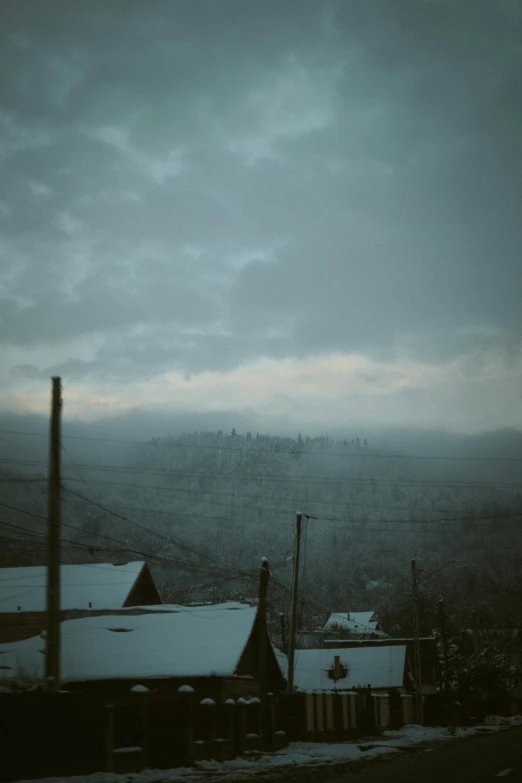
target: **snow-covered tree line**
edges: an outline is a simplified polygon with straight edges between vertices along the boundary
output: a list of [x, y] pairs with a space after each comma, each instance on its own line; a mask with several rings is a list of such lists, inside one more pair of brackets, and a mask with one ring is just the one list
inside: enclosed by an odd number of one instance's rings
[[[256, 600], [257, 570], [261, 556], [268, 556], [273, 574], [269, 604], [276, 623], [280, 613], [288, 614], [296, 510], [306, 514], [302, 536], [300, 624], [310, 628], [322, 623], [330, 611], [375, 609], [384, 626], [391, 634], [411, 633], [410, 560], [415, 556], [419, 567], [424, 633], [437, 627], [436, 604], [442, 594], [457, 626], [469, 627], [473, 610], [481, 614], [487, 627], [505, 626], [520, 618], [522, 585], [519, 568], [522, 551], [518, 533], [522, 503], [513, 484], [514, 468], [487, 462], [433, 460], [378, 450], [361, 435], [338, 440], [302, 436], [286, 438], [232, 430], [161, 437], [144, 444], [125, 446], [117, 458], [108, 457], [103, 447], [83, 458], [75, 453], [72, 463], [64, 459], [63, 523], [65, 561], [149, 559], [166, 600], [186, 603], [227, 599]], [[45, 562], [45, 540], [3, 526], [2, 565]], [[2, 484], [4, 502], [46, 517], [46, 482], [42, 482]], [[45, 521], [3, 508], [3, 521], [45, 533]], [[423, 576], [447, 563], [447, 567], [425, 581]]]

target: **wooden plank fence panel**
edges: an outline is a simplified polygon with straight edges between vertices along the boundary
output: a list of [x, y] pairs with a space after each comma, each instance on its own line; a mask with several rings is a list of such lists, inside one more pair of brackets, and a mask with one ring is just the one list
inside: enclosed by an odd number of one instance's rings
[[0, 768], [0, 780], [47, 777], [64, 777], [106, 771], [108, 764], [107, 732], [108, 726], [108, 712], [102, 700], [86, 694], [50, 694], [39, 692], [0, 694], [0, 754], [3, 762]]

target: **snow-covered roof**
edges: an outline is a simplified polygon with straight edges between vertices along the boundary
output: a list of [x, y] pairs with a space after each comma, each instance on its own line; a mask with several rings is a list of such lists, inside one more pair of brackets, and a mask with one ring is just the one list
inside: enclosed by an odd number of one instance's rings
[[324, 631], [328, 631], [340, 629], [361, 633], [378, 633], [377, 628], [378, 622], [374, 612], [347, 612], [343, 613], [332, 613], [323, 628]]
[[[103, 564], [61, 565], [61, 608], [66, 610], [91, 608], [96, 609], [113, 608], [117, 609], [123, 606], [144, 567], [145, 562], [131, 562], [123, 565]], [[0, 613], [46, 611], [46, 590], [47, 568], [42, 566], [32, 567], [0, 568]]]
[[[251, 633], [257, 609], [240, 603], [189, 608], [177, 606], [163, 607], [166, 611], [135, 615], [124, 613], [70, 620], [61, 623], [61, 652], [62, 682], [111, 679], [132, 679], [211, 676], [230, 676], [234, 674]], [[43, 676], [45, 643], [39, 636], [21, 641], [0, 645], [0, 678], [14, 677], [21, 668], [28, 676]]]
[[[295, 652], [294, 679], [296, 687], [301, 690], [348, 690], [369, 685], [374, 689], [383, 689], [403, 686], [406, 656], [406, 645], [390, 646], [358, 648], [299, 650]], [[335, 656], [339, 656], [341, 666], [348, 670], [344, 679], [333, 680], [328, 675], [328, 670], [334, 667]]]

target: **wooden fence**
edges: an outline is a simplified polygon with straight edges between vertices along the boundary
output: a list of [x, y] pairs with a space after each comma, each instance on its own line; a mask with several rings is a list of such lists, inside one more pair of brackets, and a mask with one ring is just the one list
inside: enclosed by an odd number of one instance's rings
[[272, 751], [286, 746], [286, 735], [278, 723], [279, 713], [276, 707], [277, 698], [270, 694], [263, 702], [257, 698], [235, 700], [230, 698], [221, 703], [210, 698], [198, 699], [190, 686], [181, 686], [174, 697], [156, 698], [148, 692], [132, 693], [113, 707], [112, 736], [112, 747], [109, 770], [116, 772], [137, 772], [145, 767], [160, 769], [191, 765], [196, 761], [211, 759], [223, 761], [254, 751]]
[[22, 779], [48, 777], [66, 777], [103, 771], [122, 773], [138, 772], [145, 768], [164, 769], [190, 765], [199, 760], [208, 759], [225, 760], [257, 750], [276, 750], [286, 746], [286, 736], [277, 722], [276, 698], [271, 695], [262, 702], [257, 698], [232, 700], [219, 703], [209, 698], [199, 700], [191, 687], [183, 685], [174, 696], [157, 697], [145, 690], [131, 692], [107, 705], [99, 694], [73, 693], [50, 694], [38, 692], [0, 694], [0, 779], [3, 783]]
[[392, 690], [389, 694], [377, 694], [365, 689], [350, 692], [324, 691], [270, 694], [262, 701], [258, 698], [217, 700], [197, 697], [192, 687], [185, 685], [172, 694], [134, 689], [106, 704], [102, 696], [85, 693], [0, 693], [0, 782], [49, 776], [65, 777], [102, 771], [121, 773], [138, 772], [145, 768], [164, 769], [190, 765], [197, 761], [211, 759], [222, 761], [257, 751], [275, 751], [285, 746], [288, 739], [324, 742], [344, 741], [381, 734], [385, 729], [398, 728], [413, 721], [412, 697]]
[[412, 721], [412, 697], [394, 692], [387, 694], [377, 694], [366, 690], [349, 692], [331, 691], [310, 691], [291, 694], [283, 694], [278, 698], [279, 721], [290, 741], [303, 740], [325, 742], [352, 740], [364, 736], [379, 734], [390, 728], [398, 728]]
[[0, 781], [9, 781], [51, 776], [64, 777], [82, 774], [88, 774], [107, 769], [109, 765], [110, 749], [107, 744], [110, 729], [111, 715], [102, 700], [89, 694], [77, 693], [50, 694], [39, 692], [0, 693]]

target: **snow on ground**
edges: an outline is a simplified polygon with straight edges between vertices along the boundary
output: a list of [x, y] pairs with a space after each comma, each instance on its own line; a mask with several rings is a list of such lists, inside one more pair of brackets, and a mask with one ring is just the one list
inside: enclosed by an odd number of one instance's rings
[[478, 726], [457, 728], [454, 735], [449, 732], [447, 727], [426, 727], [414, 724], [407, 725], [396, 731], [392, 730], [385, 731], [379, 740], [358, 741], [359, 745], [375, 747], [406, 748], [425, 743], [468, 737], [478, 734], [490, 733], [512, 726], [522, 725], [522, 714], [511, 717], [489, 716]]
[[362, 761], [396, 754], [405, 749], [421, 744], [493, 732], [516, 725], [522, 725], [522, 716], [518, 715], [511, 718], [501, 718], [497, 716], [489, 716], [482, 725], [457, 729], [454, 737], [443, 727], [424, 727], [416, 725], [408, 725], [399, 730], [386, 732], [379, 738], [342, 743], [319, 743], [297, 742], [278, 752], [250, 758], [241, 757], [224, 763], [212, 761], [197, 762], [194, 767], [169, 770], [146, 770], [138, 774], [127, 774], [97, 773], [92, 775], [63, 778], [48, 778], [37, 781], [20, 781], [20, 783], [202, 783], [209, 780], [217, 780], [229, 783], [251, 779], [273, 778], [292, 771], [297, 767], [323, 766]]

